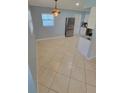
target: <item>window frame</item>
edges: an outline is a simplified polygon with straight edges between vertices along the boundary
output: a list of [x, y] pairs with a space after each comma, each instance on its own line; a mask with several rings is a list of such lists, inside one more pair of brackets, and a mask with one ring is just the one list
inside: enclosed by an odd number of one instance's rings
[[[52, 14], [48, 13], [42, 13], [41, 16], [42, 22], [42, 26], [45, 27], [53, 27], [55, 25], [54, 22], [54, 16]], [[45, 19], [45, 17], [46, 17], [46, 18]], [[51, 17], [51, 18], [50, 19], [50, 17]], [[46, 22], [46, 23], [45, 24], [45, 22]], [[48, 23], [47, 24], [47, 22], [48, 22]]]

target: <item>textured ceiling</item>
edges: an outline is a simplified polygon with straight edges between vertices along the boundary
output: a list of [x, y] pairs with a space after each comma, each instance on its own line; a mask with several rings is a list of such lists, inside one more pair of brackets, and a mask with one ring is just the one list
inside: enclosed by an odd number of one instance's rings
[[[58, 7], [61, 9], [66, 9], [75, 10], [82, 11], [86, 8], [91, 8], [89, 7], [95, 6], [96, 1], [94, 0], [58, 0]], [[54, 0], [29, 0], [29, 5], [35, 6], [48, 7], [54, 7]], [[75, 3], [77, 3], [78, 1], [79, 5], [80, 6], [76, 6]]]

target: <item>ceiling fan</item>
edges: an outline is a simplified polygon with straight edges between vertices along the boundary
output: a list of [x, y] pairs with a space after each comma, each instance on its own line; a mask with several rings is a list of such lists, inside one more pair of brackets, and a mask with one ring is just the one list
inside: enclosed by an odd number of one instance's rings
[[53, 17], [54, 16], [58, 16], [61, 12], [59, 11], [61, 10], [57, 8], [57, 1], [59, 0], [55, 0], [55, 6], [52, 10]]

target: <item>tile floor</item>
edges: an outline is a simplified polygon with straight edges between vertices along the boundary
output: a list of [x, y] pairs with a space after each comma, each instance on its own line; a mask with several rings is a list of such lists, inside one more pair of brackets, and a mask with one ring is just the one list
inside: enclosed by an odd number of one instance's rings
[[71, 37], [67, 38], [61, 38], [49, 40], [42, 40], [37, 42], [38, 60], [38, 65], [37, 63], [38, 69], [38, 85], [39, 93], [95, 93], [96, 91], [96, 60], [94, 59], [89, 61], [87, 60], [81, 55], [80, 54], [77, 48], [78, 38], [79, 37]]

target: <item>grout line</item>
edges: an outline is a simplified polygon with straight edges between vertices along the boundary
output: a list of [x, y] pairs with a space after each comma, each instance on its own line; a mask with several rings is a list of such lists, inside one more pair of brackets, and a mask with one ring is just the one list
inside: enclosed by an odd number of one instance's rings
[[85, 84], [85, 82], [72, 77], [70, 78], [79, 82], [84, 82]]
[[[68, 87], [67, 87], [67, 93], [69, 93], [70, 81], [71, 81], [72, 67], [71, 67], [70, 76], [69, 76]], [[73, 62], [73, 61], [72, 61]], [[73, 64], [73, 63], [72, 64]]]
[[86, 93], [87, 93], [87, 81], [86, 70], [86, 64], [85, 63], [86, 59], [83, 64], [84, 64], [84, 71], [85, 77], [85, 81]]
[[57, 91], [53, 89], [48, 87], [45, 85], [40, 83], [40, 85], [48, 89], [48, 93], [49, 93], [51, 89], [53, 91], [57, 93], [59, 93]]
[[49, 88], [51, 89], [53, 88], [51, 88], [55, 80], [57, 73], [58, 72], [56, 72], [52, 82]]
[[67, 93], [69, 93], [69, 90], [71, 78], [71, 73], [70, 71], [69, 81], [68, 82]]
[[[86, 85], [87, 83], [88, 85], [96, 87], [96, 85], [90, 84], [86, 81]], [[92, 72], [96, 72], [95, 73], [97, 72], [89, 69], [86, 69], [85, 68], [85, 72], [86, 74], [86, 70], [88, 70]]]
[[87, 83], [87, 85], [89, 85], [93, 87], [96, 87], [96, 85], [94, 85]]
[[36, 79], [37, 87], [37, 93], [39, 93], [39, 68], [38, 63], [39, 65], [38, 56], [38, 45], [36, 41], [36, 77], [37, 81]]
[[92, 70], [88, 68], [85, 69], [93, 72], [96, 72], [96, 70]]
[[[60, 92], [57, 92], [57, 91], [51, 88], [54, 82], [57, 75], [58, 74], [60, 73], [57, 71], [55, 71], [56, 73], [51, 84], [49, 89], [52, 90], [54, 90], [54, 92], [58, 93]], [[61, 62], [59, 68], [61, 66], [63, 62]], [[64, 57], [63, 55], [62, 59]], [[49, 93], [49, 91], [47, 92]], [[55, 56], [54, 55], [54, 57], [55, 57]]]
[[48, 93], [51, 91], [54, 91], [56, 93], [60, 93], [55, 90], [50, 88], [48, 91]]
[[[75, 55], [77, 47], [76, 48], [77, 44], [75, 44], [79, 41], [76, 40], [75, 42], [74, 51], [72, 63], [72, 66], [73, 66], [75, 59], [76, 55]], [[72, 75], [72, 71], [73, 67], [72, 68], [71, 66], [71, 70], [69, 79], [67, 91], [69, 93], [69, 90], [71, 79], [74, 79], [70, 76]]]
[[[84, 64], [85, 60], [83, 63], [84, 66], [83, 67], [85, 78], [85, 83], [84, 81], [85, 85], [86, 93], [87, 93], [87, 89], [86, 80], [86, 75], [85, 66], [85, 62]], [[78, 42], [79, 38], [78, 38], [77, 42], [76, 46], [77, 44], [76, 48], [78, 49]]]

